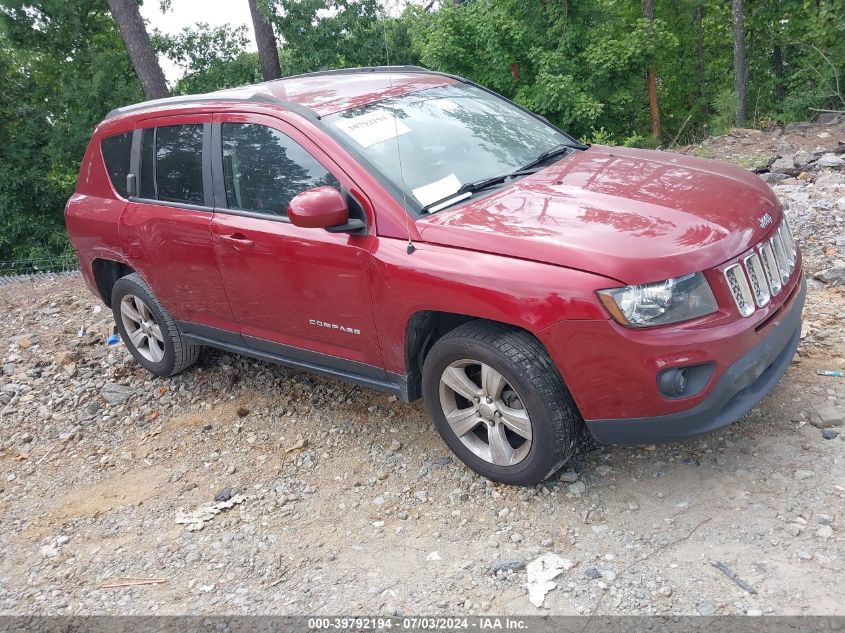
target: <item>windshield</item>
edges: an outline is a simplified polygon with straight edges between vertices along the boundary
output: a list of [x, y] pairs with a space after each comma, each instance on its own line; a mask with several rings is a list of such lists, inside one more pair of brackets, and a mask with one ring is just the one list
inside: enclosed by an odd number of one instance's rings
[[327, 116], [323, 120], [400, 192], [404, 193], [420, 208], [457, 193], [462, 185], [509, 173], [531, 162], [544, 152], [561, 145], [572, 145], [571, 139], [505, 100], [466, 83], [428, 89], [362, 106]]

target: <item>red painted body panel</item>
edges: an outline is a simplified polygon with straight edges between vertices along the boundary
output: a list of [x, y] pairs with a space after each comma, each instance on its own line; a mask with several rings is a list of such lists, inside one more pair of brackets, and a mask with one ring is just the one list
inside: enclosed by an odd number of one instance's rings
[[[409, 320], [420, 311], [441, 311], [513, 324], [535, 334], [550, 353], [586, 419], [642, 418], [681, 411], [700, 403], [727, 367], [760, 342], [777, 322], [779, 311], [800, 280], [800, 259], [786, 290], [748, 319], [739, 316], [720, 270], [772, 233], [781, 219], [781, 209], [770, 189], [755, 176], [734, 167], [672, 154], [596, 146], [572, 153], [548, 168], [463, 205], [414, 221], [381, 183], [329, 136], [316, 121], [271, 103], [224, 101], [238, 90], [220, 92], [221, 100], [198, 104], [156, 105], [154, 110], [119, 116], [98, 125], [85, 156], [77, 190], [67, 207], [68, 230], [87, 282], [94, 288], [91, 261], [98, 258], [124, 262], [142, 274], [174, 317], [381, 368], [401, 375], [409, 372], [405, 348]], [[282, 221], [216, 210], [193, 210], [123, 200], [111, 189], [98, 144], [104, 136], [163, 122], [155, 117], [176, 115], [187, 121], [234, 121], [267, 124], [291, 136], [320, 161], [363, 206], [370, 234], [364, 237], [299, 227]], [[664, 279], [698, 271], [705, 273], [720, 307], [716, 313], [687, 323], [644, 329], [627, 329], [616, 324], [596, 298], [597, 289]], [[455, 81], [441, 76], [401, 72], [287, 79], [252, 88], [327, 114], [382, 98]], [[666, 400], [657, 391], [656, 374], [660, 368], [710, 361], [717, 367], [707, 388], [692, 398]], [[360, 334], [314, 325], [314, 321], [360, 330]], [[772, 224], [762, 229], [759, 219], [768, 212]], [[242, 245], [221, 239], [229, 235], [246, 241]], [[407, 252], [409, 236], [417, 249]]]
[[630, 284], [657, 281], [715, 267], [760, 240], [766, 232], [757, 221], [767, 211], [777, 224], [781, 214], [779, 203], [769, 187], [753, 174], [733, 166], [669, 153], [594, 146], [586, 151], [574, 153], [543, 171], [527, 177], [480, 200], [429, 217], [419, 222], [422, 239], [429, 242], [497, 253], [592, 271]]

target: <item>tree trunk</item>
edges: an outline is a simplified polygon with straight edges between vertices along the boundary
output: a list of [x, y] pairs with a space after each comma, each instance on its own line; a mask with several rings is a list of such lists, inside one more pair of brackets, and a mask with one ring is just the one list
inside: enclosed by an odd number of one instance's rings
[[281, 78], [281, 71], [277, 44], [272, 25], [259, 11], [256, 0], [248, 0], [251, 15], [254, 28], [263, 80], [268, 81]]
[[734, 84], [737, 101], [737, 110], [736, 115], [737, 125], [741, 127], [745, 125], [747, 114], [746, 98], [748, 73], [745, 51], [745, 41], [743, 7], [743, 0], [732, 0], [732, 11], [734, 55]]
[[140, 80], [146, 99], [164, 98], [170, 95], [165, 79], [139, 11], [137, 0], [108, 0], [108, 5], [118, 27], [136, 73]]
[[702, 0], [698, 0], [696, 4], [694, 21], [696, 36], [696, 76], [698, 87], [698, 96], [705, 114], [710, 112], [710, 103], [707, 97], [706, 74], [706, 62], [704, 40], [704, 34], [702, 22], [703, 18], [703, 7]]
[[776, 95], [777, 101], [782, 111], [785, 94], [784, 69], [784, 63], [781, 45], [776, 43], [773, 48], [772, 62], [773, 66], [773, 72], [776, 79]]
[[[658, 104], [657, 93], [656, 76], [652, 67], [647, 68], [647, 86], [650, 116], [651, 121], [652, 135], [659, 139], [661, 135], [661, 129]], [[653, 0], [643, 0], [643, 7], [644, 17], [652, 23], [654, 19], [653, 8]], [[649, 29], [648, 38], [651, 39], [651, 32]]]

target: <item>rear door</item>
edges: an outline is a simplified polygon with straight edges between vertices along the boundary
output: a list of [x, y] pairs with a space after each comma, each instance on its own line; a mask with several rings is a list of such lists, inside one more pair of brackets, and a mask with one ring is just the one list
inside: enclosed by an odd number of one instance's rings
[[211, 115], [165, 117], [144, 120], [137, 125], [133, 142], [131, 172], [136, 178], [136, 187], [121, 220], [121, 241], [130, 261], [150, 285], [158, 298], [183, 328], [203, 332], [204, 327], [234, 342], [240, 341], [237, 324], [232, 314], [218, 267], [211, 237], [213, 202], [210, 160]]
[[371, 210], [361, 192], [351, 193], [355, 184], [316, 146], [293, 126], [271, 116], [232, 113], [215, 115], [213, 150], [216, 205], [212, 228], [215, 247], [227, 295], [245, 341], [251, 347], [304, 362], [328, 365], [341, 372], [381, 374], [369, 370], [382, 365], [373, 318], [370, 288], [370, 252], [375, 238], [293, 226], [286, 217], [289, 200], [306, 189], [323, 185], [334, 186], [344, 192], [350, 205], [350, 216], [368, 220], [372, 228]]

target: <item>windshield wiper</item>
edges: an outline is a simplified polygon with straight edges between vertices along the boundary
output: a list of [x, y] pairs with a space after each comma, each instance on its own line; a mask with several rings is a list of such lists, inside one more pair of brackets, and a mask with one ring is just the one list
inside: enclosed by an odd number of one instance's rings
[[543, 152], [533, 160], [519, 168], [519, 171], [527, 170], [538, 166], [553, 158], [566, 153], [567, 153], [574, 148], [570, 145], [559, 144]]
[[547, 161], [555, 157], [569, 152], [574, 147], [561, 144], [547, 150], [528, 163], [514, 171], [464, 184], [455, 192], [422, 207], [421, 211], [425, 213], [433, 213], [470, 197], [474, 193], [478, 192], [503, 183], [507, 180], [533, 174], [539, 171], [538, 167]]

